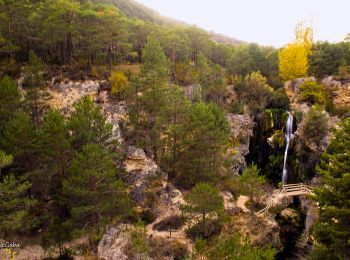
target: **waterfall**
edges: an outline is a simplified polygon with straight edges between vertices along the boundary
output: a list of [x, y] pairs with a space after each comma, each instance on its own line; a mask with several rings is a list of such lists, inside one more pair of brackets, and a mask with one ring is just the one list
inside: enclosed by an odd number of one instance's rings
[[288, 154], [288, 150], [291, 139], [294, 137], [293, 132], [293, 117], [289, 111], [288, 114], [289, 116], [286, 123], [286, 132], [285, 136], [286, 146], [284, 156], [284, 163], [282, 177], [282, 182], [285, 183], [287, 182], [287, 171], [286, 166]]

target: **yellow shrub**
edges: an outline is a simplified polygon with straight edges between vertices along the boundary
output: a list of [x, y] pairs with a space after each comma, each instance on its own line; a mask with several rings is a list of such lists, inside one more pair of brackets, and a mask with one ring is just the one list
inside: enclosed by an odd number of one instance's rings
[[109, 80], [111, 84], [111, 93], [116, 96], [118, 96], [120, 97], [124, 92], [128, 85], [128, 78], [123, 74], [125, 73], [118, 71], [114, 71], [109, 79]]

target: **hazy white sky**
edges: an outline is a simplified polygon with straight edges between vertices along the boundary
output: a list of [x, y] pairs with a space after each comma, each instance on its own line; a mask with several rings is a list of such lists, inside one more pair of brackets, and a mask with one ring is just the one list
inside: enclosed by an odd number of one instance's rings
[[279, 47], [287, 43], [293, 39], [294, 28], [298, 21], [312, 22], [315, 32], [315, 40], [327, 40], [331, 42], [335, 42], [342, 41], [350, 30], [350, 0], [136, 0], [157, 11], [161, 14], [170, 17], [186, 22], [190, 24], [194, 24], [202, 28], [224, 34], [244, 41]]

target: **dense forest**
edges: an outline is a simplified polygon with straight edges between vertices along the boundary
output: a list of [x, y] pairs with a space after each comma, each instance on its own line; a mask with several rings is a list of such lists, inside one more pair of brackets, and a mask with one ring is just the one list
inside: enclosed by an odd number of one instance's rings
[[[44, 256], [25, 255], [32, 259], [71, 259], [78, 256], [93, 259], [350, 259], [350, 181], [349, 177], [350, 107], [347, 90], [350, 82], [350, 37], [339, 43], [314, 42], [312, 28], [300, 22], [295, 28], [295, 40], [280, 49], [243, 42], [164, 17], [136, 2], [125, 0], [0, 0], [0, 240], [20, 243], [22, 247], [35, 244], [44, 249]], [[307, 195], [297, 196], [271, 206], [270, 212], [259, 215], [275, 192], [284, 186], [281, 180], [284, 169], [289, 174], [287, 183], [305, 183], [313, 190]], [[58, 89], [66, 86], [83, 86], [87, 81], [100, 86], [92, 95], [83, 95], [68, 109], [53, 105]], [[109, 256], [103, 246], [105, 238], [114, 227], [117, 231], [119, 255]], [[177, 192], [181, 198], [181, 205], [162, 202], [165, 196]], [[8, 259], [17, 259], [19, 248], [0, 248]], [[129, 169], [140, 165], [140, 157], [153, 166], [145, 172]], [[160, 214], [159, 208], [167, 204], [177, 208], [177, 214]], [[286, 123], [289, 117], [293, 131], [286, 150]], [[118, 108], [126, 106], [125, 116], [113, 111], [106, 111], [106, 107]], [[70, 245], [85, 237], [87, 242], [77, 249]], [[61, 97], [67, 101], [70, 89], [66, 87]], [[276, 230], [266, 235], [272, 221]], [[157, 231], [169, 236], [157, 240]], [[118, 116], [117, 125], [109, 119]], [[107, 93], [107, 101], [102, 99], [103, 93]]]

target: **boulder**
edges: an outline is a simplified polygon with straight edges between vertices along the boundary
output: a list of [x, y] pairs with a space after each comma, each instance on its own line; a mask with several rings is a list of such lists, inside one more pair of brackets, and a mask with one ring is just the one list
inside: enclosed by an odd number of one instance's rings
[[128, 260], [128, 256], [126, 255], [125, 250], [128, 244], [129, 238], [129, 234], [127, 230], [125, 225], [120, 225], [118, 226], [109, 228], [107, 232], [103, 236], [98, 245], [97, 253], [99, 259], [110, 260]]

